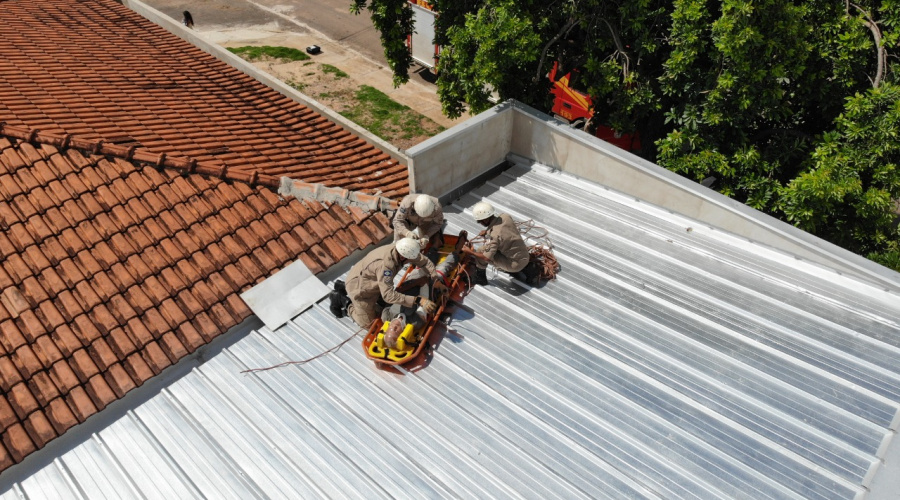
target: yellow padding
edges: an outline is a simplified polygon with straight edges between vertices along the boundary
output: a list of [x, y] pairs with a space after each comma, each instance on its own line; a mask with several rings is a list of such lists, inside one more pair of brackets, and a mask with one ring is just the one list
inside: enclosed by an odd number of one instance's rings
[[384, 322], [380, 331], [376, 334], [376, 338], [369, 346], [369, 355], [374, 358], [388, 359], [392, 361], [402, 361], [411, 356], [415, 348], [409, 344], [416, 342], [412, 324], [407, 324], [403, 331], [397, 340], [397, 349], [393, 349], [387, 348], [384, 343], [384, 335], [388, 330], [390, 322]]

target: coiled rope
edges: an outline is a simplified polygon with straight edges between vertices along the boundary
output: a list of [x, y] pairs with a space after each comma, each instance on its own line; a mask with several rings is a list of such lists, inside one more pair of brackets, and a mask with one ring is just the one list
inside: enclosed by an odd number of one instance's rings
[[[549, 237], [549, 233], [547, 229], [536, 225], [534, 219], [529, 219], [525, 221], [516, 222], [517, 228], [528, 246], [531, 261], [538, 265], [540, 270], [540, 279], [547, 281], [554, 280], [559, 272], [560, 266], [553, 252], [553, 245]], [[529, 245], [529, 241], [534, 242]]]

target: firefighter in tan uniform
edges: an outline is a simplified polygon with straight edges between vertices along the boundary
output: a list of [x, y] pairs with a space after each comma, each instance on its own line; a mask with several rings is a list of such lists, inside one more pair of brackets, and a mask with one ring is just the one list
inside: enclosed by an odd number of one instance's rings
[[433, 280], [439, 278], [431, 261], [421, 255], [419, 242], [411, 238], [403, 238], [395, 243], [375, 249], [351, 268], [347, 275], [346, 292], [351, 302], [347, 312], [359, 326], [366, 328], [372, 323], [374, 319], [380, 317], [384, 305], [379, 303], [379, 298], [389, 304], [397, 304], [410, 308], [421, 306], [427, 314], [432, 314], [438, 307], [434, 301], [421, 297], [402, 294], [394, 288], [394, 279], [397, 273], [406, 262], [426, 270]]
[[425, 194], [410, 194], [402, 199], [392, 221], [395, 242], [403, 238], [408, 237], [417, 239], [423, 249], [431, 239], [434, 247], [440, 247], [442, 243], [442, 234], [441, 229], [444, 223], [443, 211], [438, 199]]
[[539, 277], [539, 270], [535, 264], [531, 262], [528, 248], [512, 218], [507, 213], [497, 215], [493, 206], [487, 202], [479, 202], [473, 208], [473, 216], [478, 223], [486, 228], [482, 233], [486, 241], [477, 252], [469, 247], [463, 250], [476, 258], [476, 268], [475, 284], [484, 286], [488, 284], [486, 272], [486, 268], [489, 263], [502, 271], [512, 274], [523, 272], [525, 276], [525, 281], [530, 285], [536, 285]]

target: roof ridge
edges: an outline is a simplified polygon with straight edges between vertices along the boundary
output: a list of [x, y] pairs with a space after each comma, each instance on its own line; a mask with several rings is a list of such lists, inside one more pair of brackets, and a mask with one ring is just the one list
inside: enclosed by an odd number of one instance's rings
[[88, 139], [69, 134], [60, 135], [25, 126], [14, 126], [0, 121], [0, 136], [40, 145], [50, 145], [60, 149], [75, 149], [92, 154], [100, 154], [153, 166], [159, 169], [168, 168], [188, 173], [196, 173], [225, 180], [239, 181], [252, 185], [262, 185], [276, 190], [282, 185], [279, 177], [251, 172], [247, 172], [238, 168], [230, 168], [226, 165], [217, 165], [182, 156], [169, 156], [166, 152], [154, 153], [136, 145], [120, 145], [108, 142], [103, 139]]
[[292, 196], [302, 201], [311, 200], [328, 203], [335, 203], [343, 207], [352, 206], [358, 207], [372, 211], [380, 211], [397, 210], [399, 202], [380, 195], [380, 191], [374, 195], [358, 191], [353, 191], [338, 187], [329, 187], [319, 183], [312, 183], [296, 180], [285, 176], [281, 178], [278, 194], [282, 196]]

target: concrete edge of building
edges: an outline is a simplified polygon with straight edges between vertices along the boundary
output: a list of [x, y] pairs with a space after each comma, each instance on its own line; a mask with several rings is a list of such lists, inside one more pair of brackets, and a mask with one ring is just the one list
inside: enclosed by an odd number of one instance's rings
[[222, 47], [207, 40], [199, 34], [150, 6], [138, 0], [117, 0], [123, 5], [173, 34], [246, 74], [285, 96], [308, 107], [350, 131], [375, 147], [383, 151], [401, 164], [409, 166], [408, 157], [399, 149], [315, 100], [256, 67]]
[[443, 199], [450, 197], [473, 179], [482, 177], [509, 159], [518, 157], [596, 182], [649, 203], [763, 244], [802, 259], [831, 268], [838, 272], [879, 286], [894, 293], [900, 292], [900, 274], [692, 181], [583, 132], [567, 126], [548, 115], [523, 104], [511, 100], [494, 107], [407, 150], [412, 191], [428, 193]]

